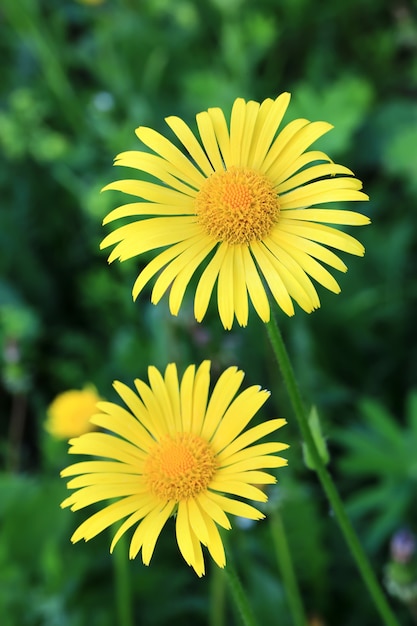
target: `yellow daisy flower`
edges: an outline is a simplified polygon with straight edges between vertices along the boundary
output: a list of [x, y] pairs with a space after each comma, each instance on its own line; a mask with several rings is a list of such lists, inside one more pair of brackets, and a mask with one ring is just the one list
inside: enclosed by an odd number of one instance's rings
[[225, 328], [230, 329], [235, 315], [241, 327], [248, 322], [248, 296], [261, 319], [269, 322], [270, 310], [265, 283], [282, 310], [290, 316], [294, 314], [293, 300], [308, 313], [321, 306], [311, 278], [337, 294], [340, 290], [339, 285], [323, 264], [344, 272], [347, 266], [329, 247], [356, 255], [364, 255], [364, 249], [357, 239], [326, 224], [361, 225], [369, 223], [368, 218], [356, 212], [315, 207], [330, 202], [367, 200], [368, 196], [361, 192], [362, 184], [347, 167], [333, 163], [327, 155], [319, 151], [305, 151], [309, 146], [333, 127], [328, 123], [296, 119], [277, 132], [290, 100], [290, 94], [284, 93], [275, 100], [268, 99], [260, 103], [237, 98], [232, 109], [229, 129], [221, 108], [211, 108], [195, 116], [201, 142], [180, 117], [167, 117], [167, 123], [185, 149], [186, 154], [157, 131], [141, 126], [135, 131], [138, 137], [152, 152], [130, 151], [117, 155], [115, 164], [140, 170], [157, 180], [120, 180], [104, 187], [139, 197], [140, 201], [124, 205], [110, 212], [103, 223], [131, 216], [140, 216], [139, 220], [120, 227], [104, 238], [101, 248], [116, 244], [109, 257], [109, 263], [117, 258], [122, 261], [152, 250], [163, 248], [140, 272], [132, 291], [135, 299], [147, 283], [161, 270], [153, 288], [151, 300], [156, 305], [170, 286], [169, 304], [171, 313], [177, 316], [187, 286], [198, 267], [208, 260], [195, 291], [194, 312], [198, 322], [204, 318], [216, 280], [219, 315]]
[[49, 406], [47, 410], [47, 419], [45, 423], [45, 428], [51, 435], [57, 439], [67, 439], [71, 437], [78, 436], [94, 429], [94, 425], [90, 421], [91, 416], [96, 412], [96, 405], [101, 399], [96, 390], [93, 386], [87, 386], [82, 390], [68, 390], [58, 395]]
[[252, 444], [286, 424], [285, 419], [272, 419], [241, 433], [270, 395], [258, 386], [252, 386], [237, 394], [245, 373], [232, 366], [221, 375], [209, 397], [210, 375], [210, 361], [205, 361], [196, 369], [193, 364], [187, 368], [180, 383], [175, 363], [167, 366], [164, 376], [154, 367], [148, 368], [149, 384], [135, 379], [136, 392], [118, 381], [113, 385], [128, 409], [106, 402], [98, 404], [101, 413], [92, 418], [93, 423], [103, 428], [105, 432], [89, 433], [71, 441], [70, 453], [88, 455], [100, 459], [79, 462], [63, 470], [62, 477], [75, 476], [66, 486], [76, 490], [60, 506], [77, 510], [104, 500], [114, 500], [81, 524], [70, 539], [74, 542], [90, 539], [114, 523], [127, 517], [114, 536], [110, 550], [130, 527], [136, 525], [130, 544], [129, 558], [135, 558], [141, 548], [143, 564], [149, 565], [158, 536], [169, 517], [176, 515], [176, 535], [179, 548], [186, 562], [201, 576], [205, 572], [202, 545], [207, 546], [209, 553], [220, 568], [225, 566], [225, 554], [218, 527], [231, 528], [227, 513], [256, 520], [265, 516], [253, 506], [241, 501], [241, 497], [265, 503], [267, 496], [255, 485], [275, 484], [276, 478], [261, 469], [286, 466], [286, 460], [274, 454], [287, 448], [286, 444], [275, 442]]

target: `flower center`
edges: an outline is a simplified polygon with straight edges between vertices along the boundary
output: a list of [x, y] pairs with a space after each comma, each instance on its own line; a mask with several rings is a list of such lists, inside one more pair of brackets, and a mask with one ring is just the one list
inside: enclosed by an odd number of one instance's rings
[[189, 433], [179, 433], [174, 436], [166, 436], [152, 448], [145, 463], [144, 472], [150, 491], [155, 495], [165, 500], [174, 500], [178, 501], [192, 497], [205, 490], [210, 482], [216, 470], [216, 463], [214, 454], [208, 443], [197, 435]]
[[196, 197], [195, 206], [199, 222], [208, 234], [220, 241], [225, 241], [231, 244], [240, 244], [247, 243], [255, 239], [260, 240], [269, 234], [279, 215], [279, 202], [277, 194], [268, 178], [262, 174], [249, 168], [232, 166], [228, 171], [215, 172], [204, 182]]

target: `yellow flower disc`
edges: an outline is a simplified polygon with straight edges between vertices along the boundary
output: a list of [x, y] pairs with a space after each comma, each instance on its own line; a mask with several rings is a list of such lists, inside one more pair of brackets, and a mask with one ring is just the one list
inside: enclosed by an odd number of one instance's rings
[[203, 183], [195, 199], [196, 211], [199, 222], [209, 235], [220, 241], [224, 241], [230, 244], [242, 244], [261, 239], [268, 235], [276, 222], [279, 214], [279, 203], [277, 194], [268, 178], [262, 174], [249, 168], [233, 166], [226, 171], [215, 172]]
[[162, 499], [179, 501], [195, 496], [206, 489], [214, 475], [216, 468], [215, 456], [207, 442], [199, 436], [189, 433], [178, 433], [174, 438], [168, 435], [158, 442], [150, 452], [145, 464], [144, 471], [149, 489], [153, 494]]

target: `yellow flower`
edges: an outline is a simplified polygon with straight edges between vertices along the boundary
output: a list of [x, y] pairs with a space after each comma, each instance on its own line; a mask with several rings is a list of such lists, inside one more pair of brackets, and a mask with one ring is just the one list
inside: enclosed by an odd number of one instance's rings
[[101, 399], [93, 386], [87, 386], [82, 390], [68, 390], [58, 395], [52, 402], [48, 408], [47, 413], [48, 417], [45, 423], [45, 427], [51, 435], [58, 439], [67, 439], [71, 437], [78, 436], [94, 429], [94, 425], [89, 421], [91, 416], [96, 412], [96, 405]]
[[138, 197], [140, 201], [124, 205], [114, 210], [105, 218], [104, 223], [130, 216], [140, 216], [139, 220], [120, 227], [104, 238], [101, 248], [116, 244], [109, 257], [109, 263], [117, 258], [122, 261], [158, 248], [164, 248], [141, 271], [132, 290], [135, 299], [150, 279], [161, 270], [152, 290], [151, 300], [156, 305], [170, 286], [169, 304], [171, 313], [177, 316], [187, 286], [198, 267], [207, 261], [196, 288], [194, 304], [195, 317], [200, 322], [205, 315], [216, 280], [219, 315], [225, 328], [230, 329], [235, 315], [240, 325], [245, 326], [248, 320], [248, 296], [261, 319], [266, 323], [271, 317], [265, 282], [280, 308], [288, 315], [294, 315], [293, 300], [308, 313], [321, 306], [311, 278], [337, 294], [340, 290], [339, 285], [323, 264], [341, 271], [348, 269], [343, 261], [326, 246], [357, 255], [364, 255], [364, 247], [351, 236], [325, 224], [362, 225], [369, 223], [368, 218], [356, 212], [315, 207], [329, 202], [367, 200], [368, 196], [361, 192], [362, 184], [347, 167], [333, 163], [324, 152], [305, 150], [333, 127], [328, 123], [296, 119], [277, 132], [290, 100], [290, 94], [284, 93], [275, 100], [268, 99], [260, 103], [237, 98], [232, 109], [229, 129], [221, 108], [212, 108], [198, 114], [196, 118], [201, 143], [180, 117], [169, 117], [165, 120], [185, 149], [186, 154], [158, 132], [141, 126], [136, 131], [138, 138], [154, 153], [131, 151], [118, 155], [115, 164], [137, 169], [155, 178], [156, 182], [145, 180], [123, 180], [112, 183], [103, 188], [117, 190]]
[[118, 381], [113, 385], [129, 410], [105, 401], [97, 406], [102, 411], [91, 420], [107, 432], [85, 434], [71, 441], [70, 453], [88, 455], [100, 459], [76, 463], [62, 471], [62, 477], [75, 476], [66, 486], [75, 490], [61, 505], [76, 510], [104, 500], [115, 499], [80, 525], [71, 538], [73, 542], [90, 539], [114, 523], [127, 517], [114, 536], [110, 551], [128, 529], [136, 525], [130, 544], [129, 558], [135, 558], [141, 548], [143, 564], [149, 564], [158, 537], [167, 520], [174, 514], [178, 546], [185, 560], [201, 577], [204, 573], [202, 543], [220, 568], [225, 566], [225, 555], [218, 525], [226, 529], [232, 527], [226, 513], [257, 520], [265, 516], [251, 505], [241, 501], [241, 497], [265, 503], [267, 496], [253, 484], [273, 484], [276, 478], [261, 469], [286, 466], [286, 460], [274, 454], [287, 448], [286, 444], [277, 442], [257, 443], [259, 439], [285, 425], [285, 419], [272, 419], [241, 433], [270, 395], [258, 386], [252, 386], [236, 395], [245, 375], [235, 367], [228, 368], [219, 378], [209, 398], [210, 361], [205, 361], [196, 369], [193, 364], [187, 368], [180, 383], [175, 363], [167, 366], [164, 376], [154, 367], [148, 368], [149, 384], [135, 379], [136, 392]]
[[102, 4], [106, 1], [104, 0], [77, 0], [78, 3], [88, 5], [97, 6]]

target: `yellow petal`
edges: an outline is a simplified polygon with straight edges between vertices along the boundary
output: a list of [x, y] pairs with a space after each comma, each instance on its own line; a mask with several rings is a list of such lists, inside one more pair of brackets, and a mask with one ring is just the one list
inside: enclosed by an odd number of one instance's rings
[[233, 465], [222, 468], [222, 470], [226, 475], [228, 472], [235, 473], [251, 470], [283, 467], [288, 464], [287, 460], [277, 456], [271, 456], [264, 455], [256, 457], [251, 457], [233, 464]]
[[308, 209], [286, 209], [282, 214], [287, 219], [294, 219], [299, 220], [321, 222], [331, 224], [353, 225], [357, 226], [362, 225], [366, 225], [370, 223], [370, 219], [365, 215], [355, 212], [347, 210], [321, 209], [310, 208]]
[[244, 517], [250, 519], [256, 520], [263, 519], [265, 515], [249, 504], [232, 499], [226, 497], [216, 493], [210, 492], [210, 499], [221, 507], [224, 511], [232, 514], [237, 516]]
[[289, 93], [282, 93], [274, 102], [269, 99], [263, 101], [260, 107], [255, 126], [253, 137], [252, 145], [248, 162], [248, 165], [254, 169], [263, 171], [261, 168], [268, 151], [280, 124], [288, 107], [291, 97]]
[[[177, 312], [175, 305], [180, 298], [179, 307], [185, 290], [185, 289], [194, 272], [215, 245], [214, 241], [203, 235], [198, 238], [191, 246], [189, 241], [187, 247], [171, 261], [161, 273], [156, 281], [152, 291], [151, 300], [153, 304], [157, 304], [175, 279], [180, 277], [180, 281], [174, 292], [172, 304], [171, 313], [176, 314]], [[182, 295], [179, 286], [183, 290]], [[187, 272], [191, 272], [190, 276]], [[187, 275], [189, 277], [187, 282]]]
[[96, 474], [109, 472], [116, 473], [130, 473], [141, 474], [142, 470], [136, 465], [131, 465], [115, 461], [86, 461], [82, 462], [76, 463], [67, 467], [60, 472], [60, 476], [63, 477], [92, 473]]
[[133, 485], [125, 483], [127, 484], [105, 485], [96, 484], [93, 486], [88, 486], [80, 489], [75, 492], [68, 498], [62, 502], [61, 506], [64, 508], [67, 506], [71, 505], [71, 510], [75, 511], [96, 503], [113, 498], [120, 498], [126, 496], [133, 496], [146, 493], [146, 486]]
[[208, 112], [222, 157], [223, 161], [225, 164], [226, 168], [230, 167], [230, 139], [226, 121], [223, 112], [220, 108], [209, 108]]
[[139, 456], [140, 452], [137, 447], [112, 435], [105, 433], [87, 433], [77, 438], [70, 440], [71, 446], [68, 452], [71, 454], [85, 454], [95, 456], [105, 457], [130, 464], [135, 464], [140, 460]]
[[219, 452], [224, 448], [241, 432], [270, 396], [270, 392], [265, 390], [261, 390], [259, 386], [255, 385], [244, 390], [235, 398], [226, 411], [212, 439], [213, 448]]
[[339, 249], [354, 255], [363, 256], [364, 252], [364, 248], [360, 242], [346, 233], [325, 225], [314, 223], [307, 223], [282, 217], [280, 221], [280, 230], [284, 233], [294, 234], [304, 238], [331, 246], [331, 247]]
[[270, 233], [269, 239], [272, 239], [281, 249], [286, 251], [295, 260], [297, 251], [300, 250], [313, 257], [340, 271], [345, 272], [347, 271], [347, 267], [340, 258], [331, 251], [315, 242], [296, 235], [281, 231], [277, 228]]
[[260, 109], [260, 103], [253, 101], [249, 101], [246, 106], [246, 114], [241, 143], [240, 154], [240, 165], [247, 167], [249, 162], [252, 145], [255, 140], [255, 129]]
[[[148, 412], [141, 400], [133, 390], [123, 383], [116, 381], [113, 384], [114, 389], [124, 402], [129, 409], [136, 417], [140, 421], [146, 420], [148, 416]], [[116, 405], [109, 403], [109, 407], [108, 411], [109, 415], [113, 415], [113, 409]], [[105, 410], [104, 408], [101, 410]]]
[[[245, 448], [255, 441], [256, 441], [280, 428], [287, 423], [285, 419], [279, 418], [265, 421], [241, 434], [225, 447], [223, 451], [219, 454], [218, 459], [222, 463], [233, 454], [241, 449]], [[284, 450], [287, 445], [282, 443]]]
[[333, 162], [328, 155], [321, 151], [312, 150], [314, 151], [308, 151], [302, 154], [292, 162], [288, 163], [286, 168], [281, 172], [279, 177], [274, 179], [274, 183], [278, 191], [281, 184], [288, 179], [307, 166], [312, 167], [313, 162], [317, 164], [324, 161], [327, 164], [333, 164]]
[[165, 160], [155, 155], [149, 153], [137, 151], [127, 151], [118, 155], [115, 160], [115, 165], [129, 167], [148, 173], [157, 178], [162, 182], [187, 196], [194, 198], [196, 194], [196, 190], [180, 181], [173, 173], [176, 173], [175, 169]]
[[184, 205], [188, 207], [194, 198], [188, 196], [183, 193], [155, 183], [139, 180], [127, 179], [115, 181], [105, 186], [101, 191], [114, 190], [119, 191], [131, 195], [153, 202], [174, 206], [183, 207]]
[[158, 369], [154, 366], [148, 366], [148, 376], [150, 385], [155, 401], [159, 407], [159, 412], [162, 428], [165, 433], [174, 434], [175, 432], [175, 423], [172, 412], [172, 407], [164, 379]]
[[122, 437], [133, 444], [138, 448], [137, 452], [138, 458], [144, 458], [145, 454], [149, 447], [152, 443], [152, 439], [149, 434], [137, 420], [127, 411], [113, 404], [113, 410], [111, 415], [100, 414], [92, 417], [91, 422], [105, 430], [112, 432]]
[[[174, 425], [174, 431], [180, 431], [182, 426], [180, 393], [177, 368], [175, 363], [171, 363], [166, 367], [164, 379], [170, 402]], [[195, 367], [193, 366], [189, 366], [186, 371], [187, 374], [188, 369]]]
[[231, 528], [231, 524], [222, 507], [218, 503], [213, 500], [212, 496], [215, 495], [212, 492], [209, 491], [205, 492], [201, 492], [196, 498], [196, 500], [206, 514], [212, 519], [219, 525], [227, 530]]
[[[303, 185], [319, 178], [343, 174], [347, 176], [353, 175], [353, 172], [344, 166], [331, 163], [325, 163], [323, 164], [315, 165], [307, 168], [302, 171], [301, 172], [290, 177], [284, 182], [279, 183], [276, 187], [278, 195], [280, 194]], [[271, 173], [269, 174], [272, 180], [279, 179], [281, 176], [276, 176]]]
[[140, 497], [135, 495], [113, 503], [101, 510], [95, 513], [81, 524], [72, 535], [71, 540], [74, 544], [83, 538], [86, 542], [116, 522], [124, 518], [140, 508], [142, 502]]
[[219, 148], [217, 140], [212, 121], [207, 111], [197, 114], [196, 118], [197, 124], [201, 139], [207, 154], [215, 171], [220, 171], [224, 169], [224, 163]]
[[188, 510], [188, 516], [191, 528], [199, 541], [204, 545], [207, 545], [208, 540], [209, 536], [205, 516], [201, 510], [197, 502], [194, 498], [190, 498], [186, 501], [186, 505]]
[[230, 367], [222, 373], [217, 382], [214, 388], [209, 401], [201, 435], [205, 440], [210, 440], [222, 419], [226, 410], [232, 401], [242, 383], [244, 376], [244, 372], [235, 367]]
[[327, 202], [348, 201], [360, 201], [369, 200], [368, 196], [359, 190], [362, 185], [362, 183], [356, 179], [343, 177], [313, 182], [288, 192], [280, 196], [280, 202], [281, 210], [302, 208], [318, 204], [322, 204]]
[[141, 379], [135, 379], [134, 383], [139, 394], [147, 410], [147, 417], [142, 422], [145, 428], [146, 428], [151, 432], [155, 439], [158, 439], [165, 434], [165, 429], [166, 425], [165, 418], [160, 405], [157, 401], [152, 390]]
[[299, 118], [287, 124], [280, 132], [267, 153], [263, 162], [258, 169], [263, 173], [266, 174], [270, 168], [274, 163], [280, 154], [285, 148], [286, 146], [293, 138], [297, 134], [299, 130], [311, 123], [307, 119]]
[[166, 265], [181, 254], [181, 253], [201, 240], [201, 234], [198, 235], [180, 242], [171, 246], [159, 254], [146, 265], [135, 281], [132, 293], [134, 300], [135, 300], [144, 287], [155, 274]]
[[236, 452], [232, 455], [228, 456], [227, 461], [221, 461], [223, 469], [227, 463], [227, 467], [226, 471], [235, 471], [233, 466], [243, 461], [256, 457], [265, 456], [288, 448], [288, 444], [283, 444], [279, 442], [268, 442], [255, 445]]
[[232, 108], [230, 126], [230, 163], [228, 163], [228, 167], [235, 165], [236, 166], [241, 166], [241, 146], [243, 137], [243, 133], [245, 125], [246, 110], [247, 106], [245, 100], [242, 98], [237, 98], [234, 103]]
[[234, 286], [233, 282], [234, 266], [234, 246], [228, 246], [224, 258], [219, 270], [218, 279], [218, 292], [217, 297], [218, 303], [218, 307], [220, 318], [225, 329], [231, 329], [234, 317]]
[[251, 251], [264, 276], [273, 296], [283, 311], [289, 316], [294, 315], [294, 308], [290, 297], [287, 290], [284, 285], [280, 276], [276, 272], [270, 258], [270, 254], [264, 246], [261, 246], [258, 242], [254, 241], [250, 244]]
[[308, 313], [320, 306], [320, 302], [316, 290], [303, 269], [287, 251], [280, 246], [278, 246], [273, 238], [270, 236], [263, 241], [265, 245], [271, 253], [270, 259], [276, 271], [281, 277], [286, 288], [291, 297]]
[[206, 176], [209, 177], [214, 171], [205, 153], [202, 149], [201, 146], [187, 124], [179, 117], [172, 116], [165, 119], [165, 120], [177, 136], [188, 152]]
[[239, 497], [261, 502], [266, 502], [268, 499], [266, 494], [258, 488], [252, 485], [237, 481], [227, 480], [219, 481], [213, 480], [210, 484], [210, 489], [224, 493], [235, 495], [239, 496]]
[[168, 502], [162, 507], [156, 507], [144, 517], [142, 521], [136, 529], [132, 536], [129, 553], [130, 558], [134, 558], [142, 547], [142, 559], [144, 564], [148, 565], [151, 559], [155, 546], [157, 540], [163, 527], [173, 511], [175, 504], [174, 502]]
[[107, 224], [114, 220], [127, 217], [143, 215], [162, 216], [168, 216], [175, 217], [179, 215], [195, 215], [194, 203], [185, 201], [181, 207], [173, 205], [153, 203], [154, 202], [143, 202], [145, 201], [125, 204], [111, 211], [103, 220], [103, 225]]
[[242, 246], [241, 250], [242, 254], [246, 281], [248, 292], [252, 303], [256, 311], [263, 322], [268, 322], [270, 318], [270, 311], [268, 299], [257, 269], [251, 255], [248, 247]]
[[138, 506], [137, 510], [132, 513], [119, 528], [115, 534], [111, 543], [110, 550], [111, 554], [119, 540], [123, 535], [126, 531], [139, 521], [145, 517], [153, 510], [155, 510], [156, 504], [155, 498], [149, 495], [146, 499], [145, 496], [140, 506]]
[[213, 257], [206, 267], [199, 281], [196, 289], [194, 305], [194, 313], [197, 321], [201, 322], [206, 313], [212, 292], [221, 267], [228, 248], [227, 243], [221, 243], [217, 249]]
[[194, 538], [194, 534], [190, 526], [186, 501], [179, 503], [176, 524], [176, 535], [179, 548], [186, 562], [194, 568], [198, 576], [202, 576], [204, 573], [204, 563], [202, 559], [201, 544]]
[[180, 391], [181, 405], [181, 423], [179, 428], [179, 432], [191, 432], [193, 417], [193, 391], [195, 376], [195, 366], [193, 365], [187, 368], [181, 381]]
[[236, 318], [240, 326], [245, 327], [248, 321], [248, 300], [246, 284], [245, 270], [245, 266], [243, 258], [243, 245], [234, 245], [234, 252], [233, 276], [234, 292], [234, 305]]
[[89, 473], [77, 476], [67, 483], [67, 489], [78, 489], [89, 486], [105, 484], [115, 486], [113, 485], [124, 484], [137, 485], [143, 482], [137, 473], [130, 474], [126, 468], [128, 467], [123, 463], [125, 470], [123, 473], [110, 471], [110, 472]]
[[192, 411], [193, 415], [192, 426], [192, 433], [200, 435], [203, 425], [205, 417], [209, 391], [210, 379], [210, 370], [211, 362], [205, 359], [197, 370], [195, 377], [193, 396], [193, 406]]
[[197, 189], [200, 188], [205, 179], [203, 175], [180, 150], [165, 137], [153, 129], [145, 127], [139, 127], [136, 131], [138, 138], [146, 145], [169, 162], [174, 163], [176, 167], [181, 173], [183, 180]]
[[107, 235], [100, 245], [101, 250], [102, 249], [119, 242], [115, 247], [109, 256], [109, 263], [118, 258], [123, 261], [153, 249], [178, 243], [178, 242], [189, 239], [201, 233], [201, 227], [195, 222], [195, 218], [191, 216], [179, 216], [174, 218], [165, 217], [153, 218], [139, 221], [119, 228]]
[[[290, 163], [297, 159], [306, 149], [320, 137], [333, 128], [331, 124], [319, 121], [310, 123], [299, 129], [296, 133], [292, 135], [291, 140], [286, 143], [284, 147], [280, 151], [278, 145], [272, 147], [272, 151], [275, 151], [276, 156], [274, 160], [268, 168], [264, 170], [271, 178], [279, 178], [286, 169]], [[283, 138], [278, 137], [276, 143], [280, 142]]]
[[[178, 314], [186, 289], [193, 275], [196, 270], [206, 258], [211, 251], [216, 246], [216, 242], [208, 238], [203, 238], [195, 248], [190, 249], [189, 256], [191, 257], [187, 264], [178, 272], [172, 284], [170, 293], [169, 302], [170, 311], [174, 315]], [[184, 252], [181, 257], [184, 261], [185, 254]]]
[[217, 528], [213, 521], [209, 516], [205, 516], [206, 518], [206, 524], [208, 532], [208, 536], [207, 545], [210, 554], [217, 565], [222, 568], [226, 565], [226, 560], [223, 543], [221, 537]]
[[220, 468], [216, 474], [216, 481], [220, 484], [229, 480], [256, 485], [276, 484], [277, 480], [274, 476], [265, 472], [257, 470], [253, 470], [238, 472], [232, 472], [228, 469], [227, 473], [223, 468]]

